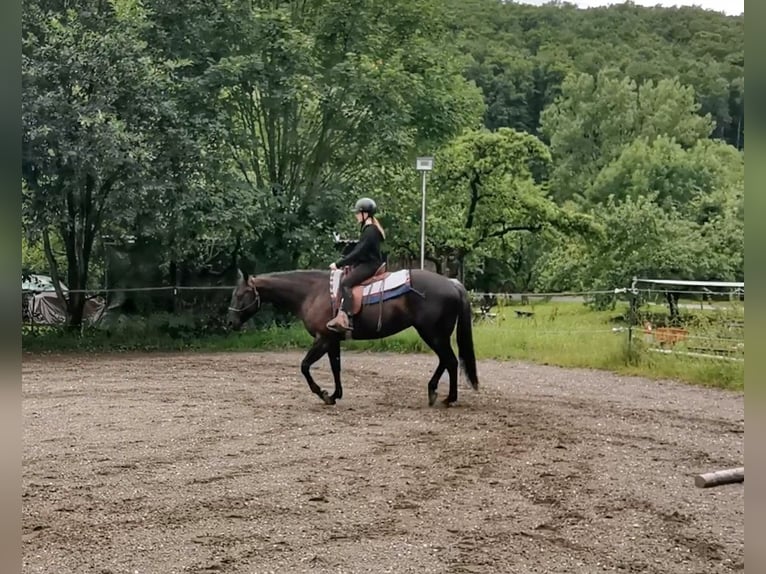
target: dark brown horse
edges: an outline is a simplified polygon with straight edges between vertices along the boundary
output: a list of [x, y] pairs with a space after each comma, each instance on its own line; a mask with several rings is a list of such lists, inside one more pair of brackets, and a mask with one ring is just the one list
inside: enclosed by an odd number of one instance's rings
[[[363, 306], [354, 319], [353, 339], [381, 339], [413, 326], [439, 358], [439, 363], [427, 385], [429, 405], [433, 405], [437, 398], [437, 386], [445, 369], [449, 375], [449, 393], [443, 404], [448, 406], [458, 399], [458, 360], [451, 346], [451, 336], [457, 325], [457, 341], [460, 363], [472, 387], [478, 389], [478, 380], [471, 321], [472, 314], [467, 292], [461, 283], [426, 270], [407, 270], [375, 277], [386, 277], [387, 284], [371, 284], [363, 294], [361, 286], [354, 290], [355, 309], [359, 308], [360, 298], [364, 296]], [[331, 272], [319, 270], [297, 270], [249, 276], [240, 271], [229, 309], [229, 325], [236, 331], [257, 312], [263, 302], [268, 302], [297, 316], [315, 340], [301, 363], [301, 370], [311, 390], [330, 406], [342, 397], [340, 348], [342, 340], [348, 336], [328, 330], [325, 324], [333, 317], [337, 303], [331, 283]], [[330, 395], [319, 387], [310, 373], [310, 366], [328, 353], [335, 386], [334, 394]]]

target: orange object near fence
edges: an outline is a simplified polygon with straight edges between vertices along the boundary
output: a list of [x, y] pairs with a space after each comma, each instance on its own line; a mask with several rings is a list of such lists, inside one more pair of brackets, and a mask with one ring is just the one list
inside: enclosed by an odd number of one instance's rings
[[674, 327], [665, 327], [653, 328], [651, 324], [647, 322], [644, 327], [644, 333], [652, 338], [661, 345], [669, 344], [670, 346], [686, 339], [688, 335], [688, 331], [686, 329]]

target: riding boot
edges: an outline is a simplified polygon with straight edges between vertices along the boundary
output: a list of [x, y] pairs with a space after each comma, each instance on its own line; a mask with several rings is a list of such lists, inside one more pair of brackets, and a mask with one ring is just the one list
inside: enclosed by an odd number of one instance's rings
[[353, 315], [352, 313], [353, 307], [352, 293], [350, 288], [342, 287], [342, 299], [340, 308], [335, 318], [330, 321], [326, 325], [328, 329], [339, 332], [342, 331], [349, 331], [353, 330]]
[[351, 331], [353, 330], [353, 297], [352, 290], [350, 287], [343, 290], [343, 298], [341, 304], [341, 310], [345, 313], [346, 321], [346, 330]]

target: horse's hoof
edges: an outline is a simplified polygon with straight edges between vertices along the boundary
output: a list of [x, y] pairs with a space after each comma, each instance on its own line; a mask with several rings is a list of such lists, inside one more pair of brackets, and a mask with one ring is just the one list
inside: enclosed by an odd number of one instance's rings
[[437, 393], [435, 392], [430, 392], [429, 390], [429, 407], [433, 407], [436, 402], [437, 398]]
[[322, 391], [322, 393], [321, 397], [325, 404], [328, 405], [335, 405], [336, 402], [334, 396], [330, 396], [327, 392], [328, 391]]
[[456, 402], [456, 399], [451, 399], [448, 397], [442, 401], [442, 405], [445, 407], [451, 407], [454, 402]]

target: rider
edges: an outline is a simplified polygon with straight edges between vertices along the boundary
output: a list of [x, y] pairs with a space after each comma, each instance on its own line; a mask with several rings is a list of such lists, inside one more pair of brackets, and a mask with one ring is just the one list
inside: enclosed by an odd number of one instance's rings
[[360, 240], [348, 254], [330, 265], [330, 269], [334, 270], [347, 266], [352, 266], [351, 270], [340, 282], [342, 301], [337, 316], [327, 323], [327, 328], [334, 331], [349, 331], [353, 329], [352, 318], [352, 287], [373, 276], [383, 263], [383, 257], [381, 251], [381, 243], [385, 238], [385, 232], [375, 216], [377, 209], [376, 203], [372, 199], [362, 198], [357, 201], [353, 210], [361, 228]]

